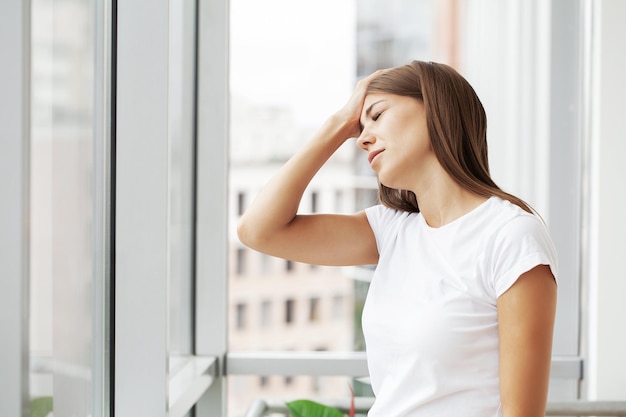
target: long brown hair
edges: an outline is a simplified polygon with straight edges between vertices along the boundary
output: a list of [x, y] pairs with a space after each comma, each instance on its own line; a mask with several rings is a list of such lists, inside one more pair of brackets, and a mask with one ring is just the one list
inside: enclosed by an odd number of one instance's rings
[[[468, 190], [483, 197], [498, 196], [517, 205], [527, 212], [534, 212], [524, 201], [500, 189], [490, 177], [486, 137], [487, 121], [483, 106], [471, 85], [454, 69], [444, 64], [419, 61], [414, 61], [409, 64], [393, 68], [384, 72], [370, 82], [367, 93], [380, 92], [412, 97], [421, 101], [424, 105], [429, 136], [433, 150], [439, 162], [445, 170], [455, 181]], [[419, 212], [418, 202], [413, 191], [393, 189], [385, 186], [379, 182], [379, 197], [382, 204], [394, 209], [411, 212]]]

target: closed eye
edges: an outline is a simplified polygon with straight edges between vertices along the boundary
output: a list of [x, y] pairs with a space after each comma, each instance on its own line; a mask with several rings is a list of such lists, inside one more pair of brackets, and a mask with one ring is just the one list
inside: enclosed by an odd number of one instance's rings
[[374, 121], [377, 121], [381, 115], [382, 115], [383, 111], [380, 111], [376, 113], [372, 116], [372, 120]]

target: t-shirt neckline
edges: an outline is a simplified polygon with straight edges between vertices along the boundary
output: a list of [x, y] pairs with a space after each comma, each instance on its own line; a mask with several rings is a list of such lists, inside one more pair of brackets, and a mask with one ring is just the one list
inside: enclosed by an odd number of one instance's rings
[[496, 196], [490, 196], [490, 197], [466, 213], [455, 219], [439, 227], [433, 227], [428, 224], [420, 211], [419, 215], [420, 221], [425, 229], [434, 232], [442, 232], [446, 230], [450, 229], [483, 211], [491, 202], [497, 198]]

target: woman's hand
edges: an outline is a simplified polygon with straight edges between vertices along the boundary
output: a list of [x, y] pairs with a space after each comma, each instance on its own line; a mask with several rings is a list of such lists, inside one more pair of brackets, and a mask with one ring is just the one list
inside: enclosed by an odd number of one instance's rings
[[386, 71], [387, 70], [378, 70], [368, 76], [358, 81], [351, 96], [344, 106], [340, 110], [336, 112], [334, 116], [346, 126], [346, 130], [347, 138], [351, 138], [358, 137], [361, 133], [361, 128], [360, 119], [362, 112], [367, 89], [371, 81]]

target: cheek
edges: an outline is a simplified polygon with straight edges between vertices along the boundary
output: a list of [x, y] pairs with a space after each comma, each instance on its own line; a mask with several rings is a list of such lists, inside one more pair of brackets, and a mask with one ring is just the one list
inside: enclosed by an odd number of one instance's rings
[[[410, 182], [418, 178], [436, 159], [429, 140], [426, 138], [407, 138], [400, 145], [396, 152], [394, 152], [393, 159], [389, 164], [385, 166], [386, 171], [381, 171], [380, 175], [385, 177], [385, 180], [396, 185], [391, 188], [407, 188]], [[384, 181], [380, 181], [386, 185]]]
[[405, 159], [413, 159], [416, 163], [424, 158], [433, 154], [431, 143], [427, 132], [417, 130], [406, 136], [403, 142], [405, 150]]

